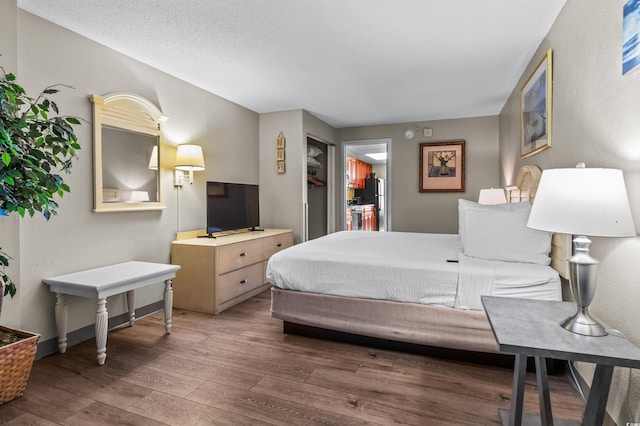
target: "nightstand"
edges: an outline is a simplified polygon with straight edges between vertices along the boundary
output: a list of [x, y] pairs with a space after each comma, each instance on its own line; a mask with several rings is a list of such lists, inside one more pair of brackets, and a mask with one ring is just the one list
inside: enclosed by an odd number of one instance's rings
[[596, 363], [596, 369], [584, 411], [582, 425], [602, 425], [614, 366], [640, 368], [640, 349], [622, 337], [612, 334], [601, 337], [593, 337], [576, 334], [566, 330], [559, 325], [561, 321], [575, 314], [576, 306], [573, 302], [558, 302], [504, 297], [482, 296], [482, 302], [500, 350], [506, 352], [515, 354], [515, 359], [511, 406], [510, 411], [500, 410], [502, 424], [516, 425], [525, 424], [534, 417], [527, 414], [523, 417], [523, 402], [527, 357], [535, 357], [536, 372], [540, 405], [540, 418], [536, 418], [537, 424], [553, 425], [545, 358]]

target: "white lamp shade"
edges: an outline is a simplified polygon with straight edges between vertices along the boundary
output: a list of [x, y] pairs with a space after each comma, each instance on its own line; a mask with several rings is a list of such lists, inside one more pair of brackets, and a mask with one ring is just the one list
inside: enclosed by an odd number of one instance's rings
[[149, 162], [148, 168], [152, 170], [158, 170], [159, 163], [158, 160], [158, 146], [154, 144], [152, 151]]
[[186, 171], [200, 171], [205, 170], [205, 164], [202, 149], [199, 145], [178, 145], [175, 165], [175, 169]]
[[135, 190], [131, 192], [130, 202], [146, 202], [150, 201], [149, 194], [147, 191], [135, 191]]
[[567, 169], [551, 169], [543, 171], [527, 225], [529, 228], [564, 234], [603, 237], [631, 237], [636, 235], [635, 227], [633, 222], [622, 171], [615, 169], [581, 168], [571, 168]]
[[493, 205], [502, 204], [507, 202], [505, 193], [503, 189], [499, 188], [492, 188], [488, 189], [481, 189], [480, 192], [478, 202], [479, 204], [488, 205]]

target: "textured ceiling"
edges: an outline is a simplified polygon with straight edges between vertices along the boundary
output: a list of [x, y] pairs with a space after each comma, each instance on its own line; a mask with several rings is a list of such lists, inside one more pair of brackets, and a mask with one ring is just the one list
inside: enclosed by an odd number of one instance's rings
[[499, 113], [521, 74], [567, 0], [126, 0], [18, 0], [18, 7], [259, 113], [304, 108], [336, 128], [491, 115]]

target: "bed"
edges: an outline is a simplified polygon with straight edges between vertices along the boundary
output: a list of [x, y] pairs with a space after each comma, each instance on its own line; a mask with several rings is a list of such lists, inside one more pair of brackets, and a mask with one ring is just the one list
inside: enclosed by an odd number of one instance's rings
[[341, 231], [288, 248], [271, 257], [267, 266], [267, 278], [273, 285], [271, 311], [272, 317], [283, 320], [287, 331], [300, 326], [404, 343], [476, 352], [497, 353], [498, 349], [480, 301], [480, 295], [533, 298], [543, 300], [562, 300], [560, 276], [566, 277], [567, 239], [527, 228], [526, 223], [541, 171], [533, 166], [525, 166], [518, 174], [515, 187], [509, 191], [517, 194], [517, 202], [486, 207], [467, 200], [459, 199], [459, 234], [433, 234], [402, 232], [365, 232]]

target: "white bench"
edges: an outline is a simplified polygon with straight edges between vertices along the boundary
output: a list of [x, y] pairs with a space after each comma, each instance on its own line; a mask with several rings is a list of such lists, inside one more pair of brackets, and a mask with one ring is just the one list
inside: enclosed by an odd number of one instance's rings
[[135, 321], [135, 289], [161, 282], [165, 282], [164, 301], [165, 331], [171, 333], [173, 299], [172, 280], [181, 266], [175, 265], [133, 261], [111, 265], [43, 279], [44, 283], [50, 286], [50, 290], [56, 294], [56, 303], [55, 312], [58, 335], [58, 346], [61, 353], [65, 353], [67, 348], [67, 314], [66, 295], [70, 295], [97, 299], [97, 310], [95, 327], [98, 365], [103, 365], [106, 359], [106, 348], [108, 325], [108, 315], [105, 298], [126, 292], [130, 325], [133, 326]]

